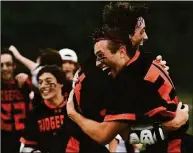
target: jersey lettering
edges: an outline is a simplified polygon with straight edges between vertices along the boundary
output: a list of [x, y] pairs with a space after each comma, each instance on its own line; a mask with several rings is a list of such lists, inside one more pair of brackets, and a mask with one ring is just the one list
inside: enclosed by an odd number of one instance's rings
[[57, 116], [53, 116], [42, 119], [37, 121], [38, 123], [40, 132], [43, 132], [52, 130], [60, 128], [60, 127], [63, 123], [64, 117], [64, 115], [55, 115]]

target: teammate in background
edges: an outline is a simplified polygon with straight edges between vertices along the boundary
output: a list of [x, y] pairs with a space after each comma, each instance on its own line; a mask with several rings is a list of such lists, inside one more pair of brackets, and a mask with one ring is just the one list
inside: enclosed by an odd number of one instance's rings
[[[45, 49], [40, 51], [40, 55], [38, 57], [36, 61], [36, 63], [33, 61], [21, 55], [17, 48], [12, 45], [9, 48], [12, 52], [17, 60], [21, 62], [23, 64], [31, 71], [32, 77], [31, 76], [32, 83], [34, 88], [33, 89], [34, 92], [33, 97], [33, 106], [35, 106], [39, 104], [40, 103], [36, 103], [40, 101], [41, 101], [41, 97], [39, 93], [39, 90], [37, 89], [38, 85], [37, 76], [38, 72], [41, 70], [42, 66], [49, 65], [56, 65], [60, 67], [62, 67], [62, 60], [58, 51], [50, 48]], [[71, 88], [71, 84], [69, 81], [69, 91]]]
[[2, 153], [17, 153], [19, 152], [20, 144], [19, 139], [22, 133], [26, 126], [24, 122], [28, 114], [32, 107], [32, 106], [29, 95], [31, 91], [31, 83], [29, 77], [25, 74], [22, 73], [15, 76], [14, 71], [15, 73], [16, 66], [15, 59], [12, 53], [12, 52], [7, 49], [3, 49], [1, 52], [1, 134], [2, 142], [1, 140]]
[[[44, 66], [39, 72], [37, 76], [38, 82], [38, 87], [43, 100], [41, 104], [34, 108], [32, 112], [31, 112], [27, 121], [27, 126], [24, 135], [21, 139], [21, 142], [25, 144], [24, 148], [22, 150], [23, 153], [29, 153], [33, 151], [37, 151], [38, 150], [43, 153], [49, 153], [53, 146], [54, 142], [54, 138], [57, 134], [58, 130], [60, 129], [61, 125], [65, 124], [68, 117], [66, 113], [66, 105], [68, 93], [68, 89], [66, 89], [66, 85], [68, 81], [66, 78], [65, 74], [60, 67], [54, 66]], [[63, 152], [78, 152], [79, 150], [78, 143], [72, 136], [68, 143], [66, 150], [63, 150]]]
[[61, 67], [62, 65], [62, 60], [60, 56], [60, 55], [57, 50], [49, 48], [45, 49], [40, 51], [40, 54], [35, 62], [30, 59], [26, 58], [27, 57], [22, 56], [15, 46], [11, 45], [9, 48], [10, 51], [12, 52], [16, 59], [26, 66], [31, 72], [32, 76], [32, 82], [35, 87], [39, 86], [38, 85], [37, 79], [37, 75], [39, 71], [42, 67], [42, 66], [49, 65], [56, 65]]
[[[67, 111], [70, 118], [81, 127], [82, 130], [90, 137], [100, 144], [105, 144], [112, 140], [117, 134], [121, 134], [125, 141], [130, 141], [130, 143], [142, 143], [148, 145], [147, 151], [153, 151], [158, 150], [162, 152], [180, 151], [181, 135], [187, 130], [182, 127], [178, 130], [165, 127], [167, 131], [175, 131], [168, 134], [169, 140], [165, 140], [164, 135], [158, 130], [157, 136], [153, 136], [155, 133], [150, 130], [156, 130], [162, 127], [154, 128], [154, 122], [159, 122], [163, 125], [165, 125], [164, 121], [170, 121], [175, 127], [181, 117], [185, 115], [185, 119], [179, 124], [184, 125], [188, 118], [188, 108], [187, 104], [183, 110], [180, 102], [177, 109], [178, 101], [173, 84], [170, 78], [161, 67], [155, 63], [155, 61], [152, 62], [152, 58], [148, 56], [144, 53], [134, 50], [132, 38], [142, 38], [142, 28], [138, 28], [133, 34], [130, 41], [128, 41], [128, 34], [116, 27], [111, 28], [105, 25], [102, 28], [98, 29], [94, 35], [94, 52], [97, 57], [97, 61], [101, 61], [100, 67], [102, 70], [105, 66], [109, 68], [109, 74], [114, 80], [112, 86], [109, 87], [109, 96], [107, 100], [109, 104], [107, 113], [105, 117], [105, 121], [101, 123], [88, 119], [84, 117], [74, 109], [73, 98], [72, 96], [74, 91], [71, 92], [67, 106]], [[144, 134], [144, 138], [142, 138], [138, 141], [132, 142], [132, 135], [128, 137], [130, 132], [136, 135], [135, 130]], [[130, 127], [136, 125], [141, 124], [144, 126], [150, 126], [151, 129], [141, 127], [137, 128], [132, 127], [134, 130], [129, 130]], [[148, 137], [145, 137], [145, 132], [148, 132]], [[156, 78], [160, 78], [157, 85]], [[157, 140], [161, 138], [162, 142]], [[167, 87], [163, 88], [166, 83]], [[155, 71], [157, 75], [153, 75]], [[158, 143], [154, 142], [158, 141]]]
[[68, 80], [72, 80], [76, 71], [78, 68], [78, 58], [76, 54], [73, 50], [66, 48], [62, 49], [59, 52], [59, 53], [61, 57], [63, 62], [62, 67], [63, 70], [66, 74], [66, 76]]

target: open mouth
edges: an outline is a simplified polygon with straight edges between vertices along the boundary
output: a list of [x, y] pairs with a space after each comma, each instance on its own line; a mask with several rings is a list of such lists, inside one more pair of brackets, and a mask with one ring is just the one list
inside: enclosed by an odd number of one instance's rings
[[50, 89], [42, 89], [41, 92], [42, 95], [45, 96], [49, 94], [50, 93]]
[[101, 69], [109, 75], [111, 75], [112, 74], [111, 69], [110, 67], [106, 66]]

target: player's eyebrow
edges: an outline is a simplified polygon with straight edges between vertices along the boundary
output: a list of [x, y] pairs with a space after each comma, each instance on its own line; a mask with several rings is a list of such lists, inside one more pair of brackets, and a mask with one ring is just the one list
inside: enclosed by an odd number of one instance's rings
[[96, 51], [96, 55], [102, 54], [104, 53], [100, 50], [98, 51]]
[[48, 81], [54, 79], [50, 77], [48, 77], [44, 79], [38, 79], [42, 81], [44, 80]]

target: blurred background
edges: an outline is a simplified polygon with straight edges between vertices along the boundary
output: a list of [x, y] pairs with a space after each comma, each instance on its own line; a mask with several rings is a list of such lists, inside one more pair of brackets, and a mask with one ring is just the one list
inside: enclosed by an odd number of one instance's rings
[[[72, 2], [59, 1], [55, 2], [51, 1], [43, 2], [45, 1], [30, 1], [32, 2], [23, 1], [17, 2], [1, 1], [1, 48], [8, 47], [12, 45], [16, 46], [23, 55], [33, 60], [35, 60], [39, 53], [39, 49], [50, 48], [58, 49], [65, 48], [70, 48], [76, 51], [78, 55], [80, 63], [83, 63], [93, 51], [93, 46], [91, 36], [93, 30], [101, 24], [101, 17], [103, 6], [110, 2], [102, 2], [98, 1], [92, 2], [78, 2], [70, 1]], [[189, 133], [193, 134], [192, 124], [192, 112], [193, 94], [192, 90], [193, 80], [192, 82], [193, 74], [192, 68], [193, 52], [193, 2], [147, 2], [150, 9], [148, 21], [146, 22], [147, 32], [149, 39], [145, 44], [144, 50], [153, 52], [155, 56], [161, 54], [166, 61], [170, 68], [170, 73], [175, 84], [181, 101], [189, 104], [190, 110], [190, 124]], [[17, 71], [29, 73], [27, 69], [19, 63]]]

